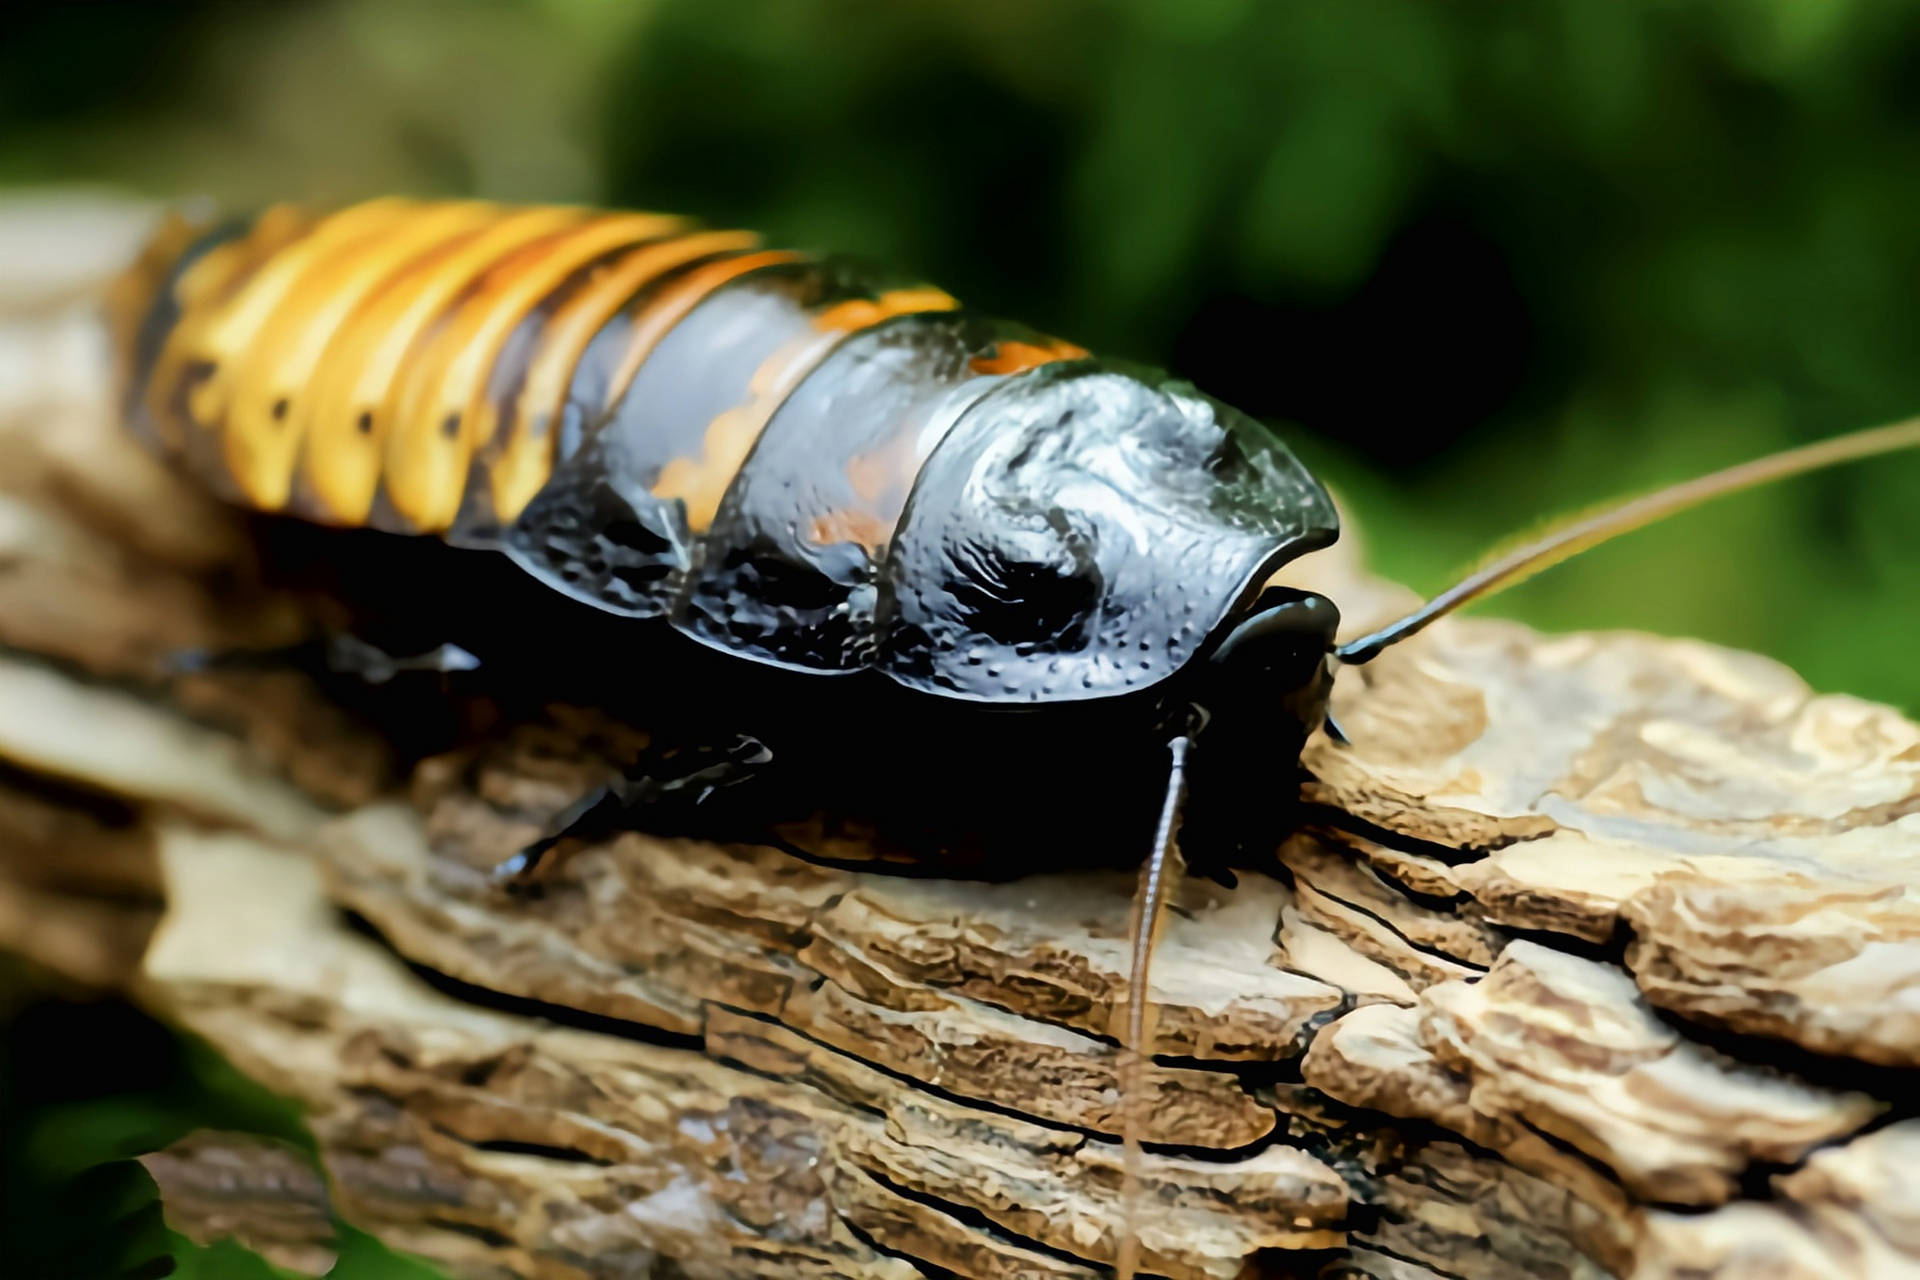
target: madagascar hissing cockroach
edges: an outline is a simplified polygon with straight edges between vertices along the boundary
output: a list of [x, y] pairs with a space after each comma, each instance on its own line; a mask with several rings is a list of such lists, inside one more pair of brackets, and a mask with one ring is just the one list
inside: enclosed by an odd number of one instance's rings
[[[1269, 429], [1183, 383], [966, 310], [940, 290], [651, 214], [384, 199], [319, 216], [284, 207], [208, 229], [169, 223], [117, 293], [129, 426], [207, 486], [259, 513], [262, 543], [285, 564], [325, 570], [357, 612], [351, 649], [389, 676], [419, 663], [406, 652], [459, 653], [494, 700], [576, 701], [636, 715], [654, 743], [618, 781], [582, 801], [499, 874], [507, 886], [535, 882], [551, 849], [624, 828], [762, 842], [828, 858], [852, 839], [946, 871], [1144, 862], [1134, 913], [1124, 1059], [1134, 1073], [1147, 1040], [1147, 971], [1176, 851], [1211, 875], [1269, 858], [1286, 831], [1304, 741], [1322, 728], [1336, 668], [1365, 661], [1444, 614], [1584, 547], [1722, 492], [1920, 442], [1920, 422], [1846, 436], [1683, 484], [1559, 529], [1491, 565], [1396, 624], [1340, 647], [1333, 601], [1269, 583], [1282, 564], [1334, 542], [1339, 526], [1328, 493]], [[1131, 1168], [1137, 1118], [1123, 1123]]]

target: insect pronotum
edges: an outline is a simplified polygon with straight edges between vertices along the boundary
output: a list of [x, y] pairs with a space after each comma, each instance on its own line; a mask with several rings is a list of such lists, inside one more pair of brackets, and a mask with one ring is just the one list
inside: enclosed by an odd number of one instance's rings
[[[1337, 607], [1320, 596], [1268, 585], [1278, 567], [1338, 536], [1328, 494], [1268, 428], [1177, 381], [966, 310], [940, 290], [653, 214], [384, 198], [320, 216], [285, 206], [208, 230], [170, 222], [123, 283], [116, 306], [131, 428], [209, 487], [263, 514], [262, 539], [347, 583], [363, 624], [480, 668], [490, 698], [576, 701], [640, 713], [655, 741], [621, 780], [581, 801], [500, 874], [511, 885], [543, 875], [551, 850], [626, 827], [765, 842], [829, 858], [853, 840], [938, 867], [1002, 874], [1040, 863], [1140, 864], [1121, 1052], [1127, 1187], [1114, 1249], [1120, 1275], [1134, 1271], [1141, 1061], [1152, 1047], [1149, 965], [1178, 859], [1212, 873], [1269, 858], [1286, 828], [1302, 744], [1321, 727], [1337, 667], [1366, 661], [1445, 614], [1600, 541], [1718, 495], [1819, 467], [1920, 444], [1920, 420], [1794, 449], [1632, 501], [1548, 533], [1375, 634], [1336, 648]], [[343, 646], [381, 679], [416, 666], [350, 635]]]

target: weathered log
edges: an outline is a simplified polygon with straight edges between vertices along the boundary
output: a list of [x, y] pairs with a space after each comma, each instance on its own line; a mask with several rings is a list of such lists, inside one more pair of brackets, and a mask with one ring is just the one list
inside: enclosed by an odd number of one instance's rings
[[166, 1225], [202, 1245], [232, 1237], [281, 1268], [318, 1277], [331, 1271], [337, 1262], [334, 1231], [325, 1184], [301, 1151], [282, 1141], [247, 1134], [198, 1130], [140, 1160], [161, 1191]]
[[[631, 752], [633, 729], [562, 707], [395, 778], [388, 753], [291, 670], [176, 674], [180, 649], [281, 645], [304, 626], [300, 604], [256, 588], [238, 523], [118, 437], [89, 300], [138, 229], [128, 214], [117, 246], [24, 293], [0, 281], [0, 361], [33, 375], [0, 384], [0, 932], [0, 942], [86, 982], [126, 985], [308, 1109], [338, 1211], [393, 1243], [475, 1275], [769, 1275], [1095, 1276], [1115, 1257], [1121, 1183], [1116, 1018], [1124, 999], [1128, 876], [1076, 871], [991, 885], [811, 864], [771, 850], [626, 835], [577, 855], [537, 901], [502, 898], [484, 874]], [[1309, 744], [1311, 822], [1280, 849], [1270, 874], [1184, 886], [1155, 965], [1156, 1043], [1140, 1237], [1147, 1268], [1178, 1277], [1319, 1273], [1383, 1277], [1875, 1277], [1920, 1274], [1920, 828], [1920, 730], [1889, 709], [1810, 691], [1776, 663], [1691, 642], [1622, 634], [1545, 638], [1509, 623], [1453, 620], [1339, 682], [1335, 710], [1357, 745]], [[1392, 613], [1406, 595], [1361, 573], [1350, 545], [1302, 563], [1292, 578], [1334, 593], [1355, 626]]]

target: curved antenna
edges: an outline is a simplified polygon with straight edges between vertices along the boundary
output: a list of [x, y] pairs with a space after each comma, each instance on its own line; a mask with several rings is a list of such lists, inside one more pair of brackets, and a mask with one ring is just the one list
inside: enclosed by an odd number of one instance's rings
[[1145, 1090], [1146, 1065], [1152, 1055], [1151, 1001], [1148, 988], [1153, 953], [1170, 891], [1182, 870], [1176, 839], [1187, 793], [1187, 761], [1194, 744], [1189, 736], [1180, 736], [1169, 744], [1172, 757], [1168, 786], [1151, 853], [1143, 864], [1130, 918], [1130, 968], [1119, 1069], [1123, 1170], [1115, 1266], [1116, 1280], [1134, 1280], [1139, 1260], [1138, 1217], [1141, 1195], [1141, 1148], [1142, 1112], [1151, 1105]]
[[1335, 656], [1347, 666], [1367, 662], [1392, 645], [1413, 636], [1438, 619], [1474, 601], [1485, 598], [1596, 545], [1718, 497], [1826, 467], [1920, 446], [1920, 417], [1888, 425], [1863, 430], [1768, 455], [1650, 493], [1589, 514], [1578, 515], [1508, 553], [1501, 555], [1413, 612], [1372, 633], [1336, 649]]

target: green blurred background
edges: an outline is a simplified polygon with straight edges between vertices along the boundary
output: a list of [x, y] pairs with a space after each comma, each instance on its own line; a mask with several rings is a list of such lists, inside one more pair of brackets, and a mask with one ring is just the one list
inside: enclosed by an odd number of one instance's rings
[[[1170, 366], [1215, 394], [1275, 420], [1351, 504], [1381, 570], [1430, 591], [1491, 544], [1547, 515], [1920, 407], [1920, 5], [1870, 0], [636, 0], [309, 0], [305, 3], [0, 5], [0, 184], [102, 183], [158, 195], [209, 194], [232, 206], [399, 191], [654, 206], [761, 229], [786, 242], [857, 251], [924, 274], [974, 302], [1108, 352]], [[1549, 628], [1635, 627], [1704, 637], [1780, 656], [1816, 685], [1920, 709], [1920, 665], [1910, 661], [1920, 609], [1920, 457], [1901, 457], [1803, 480], [1680, 518], [1552, 572], [1488, 607]]]

